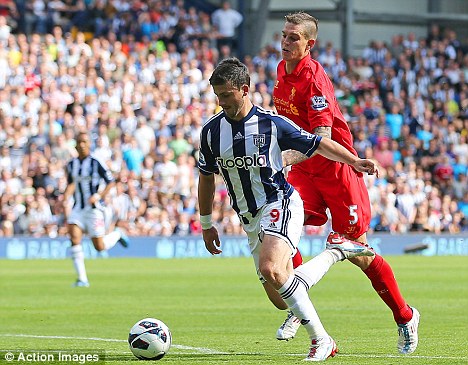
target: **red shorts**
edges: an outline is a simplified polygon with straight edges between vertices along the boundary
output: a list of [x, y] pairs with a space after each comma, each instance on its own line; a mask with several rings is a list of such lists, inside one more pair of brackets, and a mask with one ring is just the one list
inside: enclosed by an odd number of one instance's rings
[[295, 255], [294, 255], [292, 259], [293, 267], [294, 269], [301, 265], [302, 265], [303, 261], [302, 255], [301, 254], [298, 248]]
[[328, 218], [325, 210], [329, 208], [332, 219], [332, 229], [337, 232], [347, 235], [352, 238], [357, 238], [363, 234], [368, 230], [371, 217], [371, 211], [368, 193], [362, 175], [354, 170], [347, 164], [335, 163], [330, 163], [328, 169], [319, 174], [310, 174], [300, 165], [294, 165], [288, 175], [287, 179], [299, 193], [304, 202], [304, 206], [305, 214], [310, 216], [305, 223], [307, 225], [321, 226], [327, 222]]

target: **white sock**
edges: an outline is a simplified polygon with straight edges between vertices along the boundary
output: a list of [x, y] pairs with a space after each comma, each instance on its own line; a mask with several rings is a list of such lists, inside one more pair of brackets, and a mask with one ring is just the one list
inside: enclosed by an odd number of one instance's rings
[[78, 276], [78, 280], [85, 282], [88, 282], [84, 261], [84, 254], [83, 249], [81, 244], [79, 245], [72, 245], [70, 251], [71, 249], [71, 255], [73, 262], [74, 266]]
[[295, 269], [295, 273], [299, 280], [302, 280], [307, 290], [308, 290], [318, 282], [319, 282], [324, 275], [328, 272], [329, 268], [337, 262], [342, 260], [343, 255], [340, 251], [336, 249], [330, 250], [325, 250], [315, 257], [307, 262], [299, 266]]
[[301, 324], [305, 327], [311, 339], [319, 337], [328, 337], [328, 335], [322, 324], [316, 311], [309, 297], [306, 289], [301, 280], [298, 279], [295, 275], [291, 275], [283, 286], [278, 291], [281, 296], [290, 309], [294, 314], [297, 317], [301, 320]]
[[103, 239], [105, 250], [108, 250], [115, 246], [121, 237], [121, 232], [117, 230], [114, 231], [104, 236]]

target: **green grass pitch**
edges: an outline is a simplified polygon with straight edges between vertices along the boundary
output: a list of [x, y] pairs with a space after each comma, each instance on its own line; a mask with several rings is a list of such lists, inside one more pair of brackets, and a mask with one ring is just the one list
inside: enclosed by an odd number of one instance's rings
[[[300, 364], [308, 349], [308, 341], [305, 330], [301, 328], [297, 337], [288, 343], [275, 340], [275, 332], [285, 315], [269, 303], [255, 275], [252, 260], [248, 258], [216, 258], [210, 259], [159, 260], [155, 259], [110, 259], [90, 260], [86, 262], [91, 288], [71, 288], [75, 278], [71, 260], [0, 261], [0, 364], [7, 363], [3, 358], [6, 350], [104, 351], [106, 355], [105, 362], [109, 364], [143, 364], [130, 353], [126, 340], [128, 331], [135, 322], [146, 317], [155, 317], [164, 321], [172, 331], [173, 345], [168, 355], [159, 364], [256, 364]], [[367, 278], [348, 262], [338, 263], [309, 293], [327, 329], [337, 342], [340, 353], [326, 362], [330, 364], [396, 364], [400, 365], [419, 364], [468, 364], [468, 257], [458, 256], [442, 257], [396, 256], [387, 258], [393, 268], [404, 297], [421, 312], [420, 344], [414, 355], [402, 356], [396, 352], [397, 331], [390, 312], [374, 292]]]

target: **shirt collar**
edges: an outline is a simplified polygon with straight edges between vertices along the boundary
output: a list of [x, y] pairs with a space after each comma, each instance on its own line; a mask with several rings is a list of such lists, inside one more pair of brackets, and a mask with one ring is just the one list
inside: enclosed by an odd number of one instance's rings
[[[310, 55], [306, 56], [302, 59], [299, 62], [296, 66], [291, 74], [288, 75], [292, 75], [299, 76], [303, 69], [309, 65], [311, 59], [311, 55], [309, 54]], [[284, 62], [284, 66], [285, 70], [286, 71], [286, 62]], [[287, 73], [285, 72], [285, 73], [286, 75]]]

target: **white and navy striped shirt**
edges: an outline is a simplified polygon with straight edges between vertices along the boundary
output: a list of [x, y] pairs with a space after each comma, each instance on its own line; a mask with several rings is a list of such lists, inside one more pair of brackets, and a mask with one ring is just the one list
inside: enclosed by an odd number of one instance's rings
[[251, 213], [253, 216], [265, 204], [280, 200], [291, 195], [294, 189], [286, 180], [282, 171], [283, 167], [281, 151], [290, 149], [299, 151], [310, 157], [318, 147], [321, 137], [309, 133], [299, 127], [289, 119], [258, 107], [254, 106], [247, 116], [241, 121], [233, 121], [228, 119], [223, 111], [208, 120], [204, 125], [201, 132], [200, 155], [198, 166], [201, 173], [207, 175], [214, 173], [221, 173], [228, 189], [233, 209], [239, 214]]
[[102, 180], [107, 184], [114, 181], [111, 171], [104, 167], [99, 161], [99, 160], [91, 156], [89, 156], [84, 159], [74, 158], [67, 164], [67, 178], [68, 184], [75, 183], [74, 200], [74, 208], [77, 207], [83, 209], [91, 206], [88, 201], [93, 194], [97, 193]]

